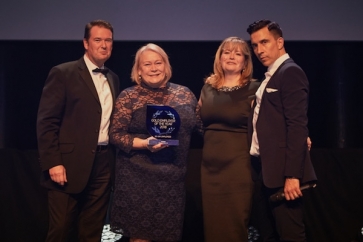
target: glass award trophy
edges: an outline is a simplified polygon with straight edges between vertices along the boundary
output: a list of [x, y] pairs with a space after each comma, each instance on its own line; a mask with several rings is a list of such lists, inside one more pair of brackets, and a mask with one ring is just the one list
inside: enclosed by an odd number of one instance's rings
[[147, 107], [146, 124], [148, 132], [157, 139], [150, 139], [148, 145], [155, 145], [161, 142], [170, 146], [178, 146], [180, 141], [176, 139], [180, 126], [180, 119], [179, 115], [176, 110], [169, 106], [161, 105], [156, 105], [148, 104]]

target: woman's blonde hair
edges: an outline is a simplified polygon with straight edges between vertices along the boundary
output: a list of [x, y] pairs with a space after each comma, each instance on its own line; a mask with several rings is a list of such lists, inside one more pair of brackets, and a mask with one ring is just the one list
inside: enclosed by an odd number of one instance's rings
[[221, 61], [221, 56], [224, 50], [240, 50], [244, 56], [245, 60], [245, 65], [244, 69], [242, 69], [241, 73], [240, 84], [251, 81], [253, 72], [253, 67], [250, 48], [246, 42], [242, 39], [238, 37], [229, 37], [224, 40], [220, 45], [216, 53], [214, 63], [214, 73], [205, 79], [205, 81], [213, 86], [214, 88], [218, 88], [222, 86], [224, 81], [224, 72], [222, 68]]
[[164, 50], [156, 44], [150, 43], [146, 45], [139, 48], [136, 54], [133, 67], [132, 66], [131, 77], [132, 81], [136, 82], [137, 84], [141, 84], [141, 79], [138, 73], [139, 72], [140, 64], [140, 57], [143, 52], [149, 50], [159, 54], [162, 58], [165, 64], [165, 68], [166, 80], [167, 83], [169, 81], [172, 75], [171, 65], [170, 65], [168, 56]]

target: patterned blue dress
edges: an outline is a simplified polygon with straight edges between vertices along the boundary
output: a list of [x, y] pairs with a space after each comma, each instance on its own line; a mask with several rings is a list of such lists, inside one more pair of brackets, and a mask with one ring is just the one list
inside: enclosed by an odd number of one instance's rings
[[[169, 82], [165, 88], [151, 88], [144, 84], [138, 85], [128, 88], [121, 92], [116, 102], [114, 114], [111, 125], [110, 136], [110, 142], [119, 149], [116, 164], [114, 197], [110, 215], [111, 229], [115, 232], [121, 233], [125, 236], [158, 241], [172, 241], [181, 240], [185, 201], [185, 184], [186, 165], [192, 131], [198, 128], [196, 115], [197, 101], [193, 93], [186, 87]], [[150, 137], [146, 127], [146, 104], [161, 104], [173, 107], [180, 116], [181, 124], [178, 134], [179, 146], [171, 146], [154, 153], [146, 149], [138, 150], [132, 149], [132, 144], [135, 137], [144, 139]]]

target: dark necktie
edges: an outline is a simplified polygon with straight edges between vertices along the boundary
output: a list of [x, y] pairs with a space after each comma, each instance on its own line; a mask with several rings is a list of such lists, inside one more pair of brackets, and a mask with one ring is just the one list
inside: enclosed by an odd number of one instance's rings
[[105, 68], [103, 69], [97, 68], [91, 71], [93, 72], [102, 73], [102, 74], [106, 76], [106, 75], [109, 71], [109, 69]]

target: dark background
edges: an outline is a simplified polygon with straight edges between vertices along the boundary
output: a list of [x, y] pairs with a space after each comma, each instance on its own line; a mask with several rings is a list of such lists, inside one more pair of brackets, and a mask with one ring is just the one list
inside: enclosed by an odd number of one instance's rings
[[[363, 47], [363, 41], [286, 41], [285, 46], [291, 58], [303, 68], [307, 75], [310, 83], [309, 122], [310, 135], [313, 141], [313, 148], [363, 148], [363, 114], [362, 110], [363, 102], [363, 69], [362, 65]], [[82, 41], [0, 41], [0, 148], [37, 149], [35, 130], [36, 114], [41, 93], [45, 80], [51, 67], [67, 61], [75, 60], [81, 57], [84, 53]], [[171, 81], [189, 87], [198, 98], [205, 77], [213, 71], [214, 56], [220, 41], [155, 41], [168, 53], [174, 74]], [[111, 59], [105, 64], [119, 75], [122, 89], [134, 84], [130, 81], [130, 72], [137, 49], [149, 42], [133, 41], [115, 41]], [[265, 69], [253, 55], [254, 69], [254, 77], [260, 81], [264, 76]]]
[[[363, 118], [363, 71], [361, 58], [363, 54], [363, 41], [286, 41], [285, 46], [289, 54], [305, 71], [310, 82], [309, 124], [310, 134], [313, 144], [311, 155], [319, 181], [317, 188], [305, 194], [307, 230], [308, 241], [319, 242], [340, 242], [363, 241], [361, 231], [363, 224], [363, 128], [362, 124]], [[1, 134], [0, 159], [0, 241], [44, 241], [47, 229], [47, 208], [46, 191], [39, 186], [40, 168], [38, 162], [36, 135], [36, 116], [39, 101], [44, 82], [51, 67], [60, 63], [80, 58], [84, 54], [82, 41], [0, 41], [0, 130]], [[154, 41], [168, 52], [173, 70], [172, 82], [188, 86], [198, 98], [204, 79], [212, 70], [215, 53], [220, 43], [219, 41]], [[200, 185], [201, 140], [197, 137], [193, 137], [188, 163], [188, 170], [186, 179], [187, 195], [183, 241], [203, 242], [203, 230]], [[119, 75], [122, 88], [133, 85], [129, 78], [136, 50], [148, 42], [140, 41], [115, 41], [112, 56], [106, 65]], [[266, 69], [254, 58], [254, 77], [260, 81], [263, 77]]]
[[[308, 242], [342, 242], [363, 241], [361, 230], [363, 226], [363, 111], [363, 69], [362, 65], [363, 49], [362, 13], [363, 1], [356, 0], [334, 1], [329, 0], [311, 1], [296, 0], [292, 1], [265, 0], [255, 1], [230, 0], [140, 0], [76, 1], [72, 0], [48, 1], [13, 0], [0, 2], [0, 241], [10, 242], [43, 242], [47, 231], [48, 216], [46, 192], [39, 184], [39, 167], [35, 128], [37, 109], [44, 82], [52, 66], [78, 59], [84, 54], [82, 41], [84, 24], [95, 19], [105, 19], [111, 22], [115, 28], [113, 57], [105, 64], [120, 76], [122, 89], [132, 85], [129, 77], [135, 54], [138, 48], [149, 42], [159, 44], [168, 53], [173, 70], [171, 81], [189, 87], [198, 98], [205, 77], [212, 72], [214, 56], [221, 41], [230, 36], [249, 37], [245, 30], [248, 24], [258, 19], [267, 18], [278, 22], [284, 31], [285, 45], [288, 53], [305, 71], [310, 82], [309, 124], [310, 136], [313, 142], [311, 156], [319, 181], [317, 188], [304, 194]], [[183, 242], [203, 242], [203, 230], [200, 185], [201, 139], [193, 136], [189, 157], [186, 181], [187, 194]], [[260, 81], [264, 76], [265, 68], [254, 58], [254, 77]]]

